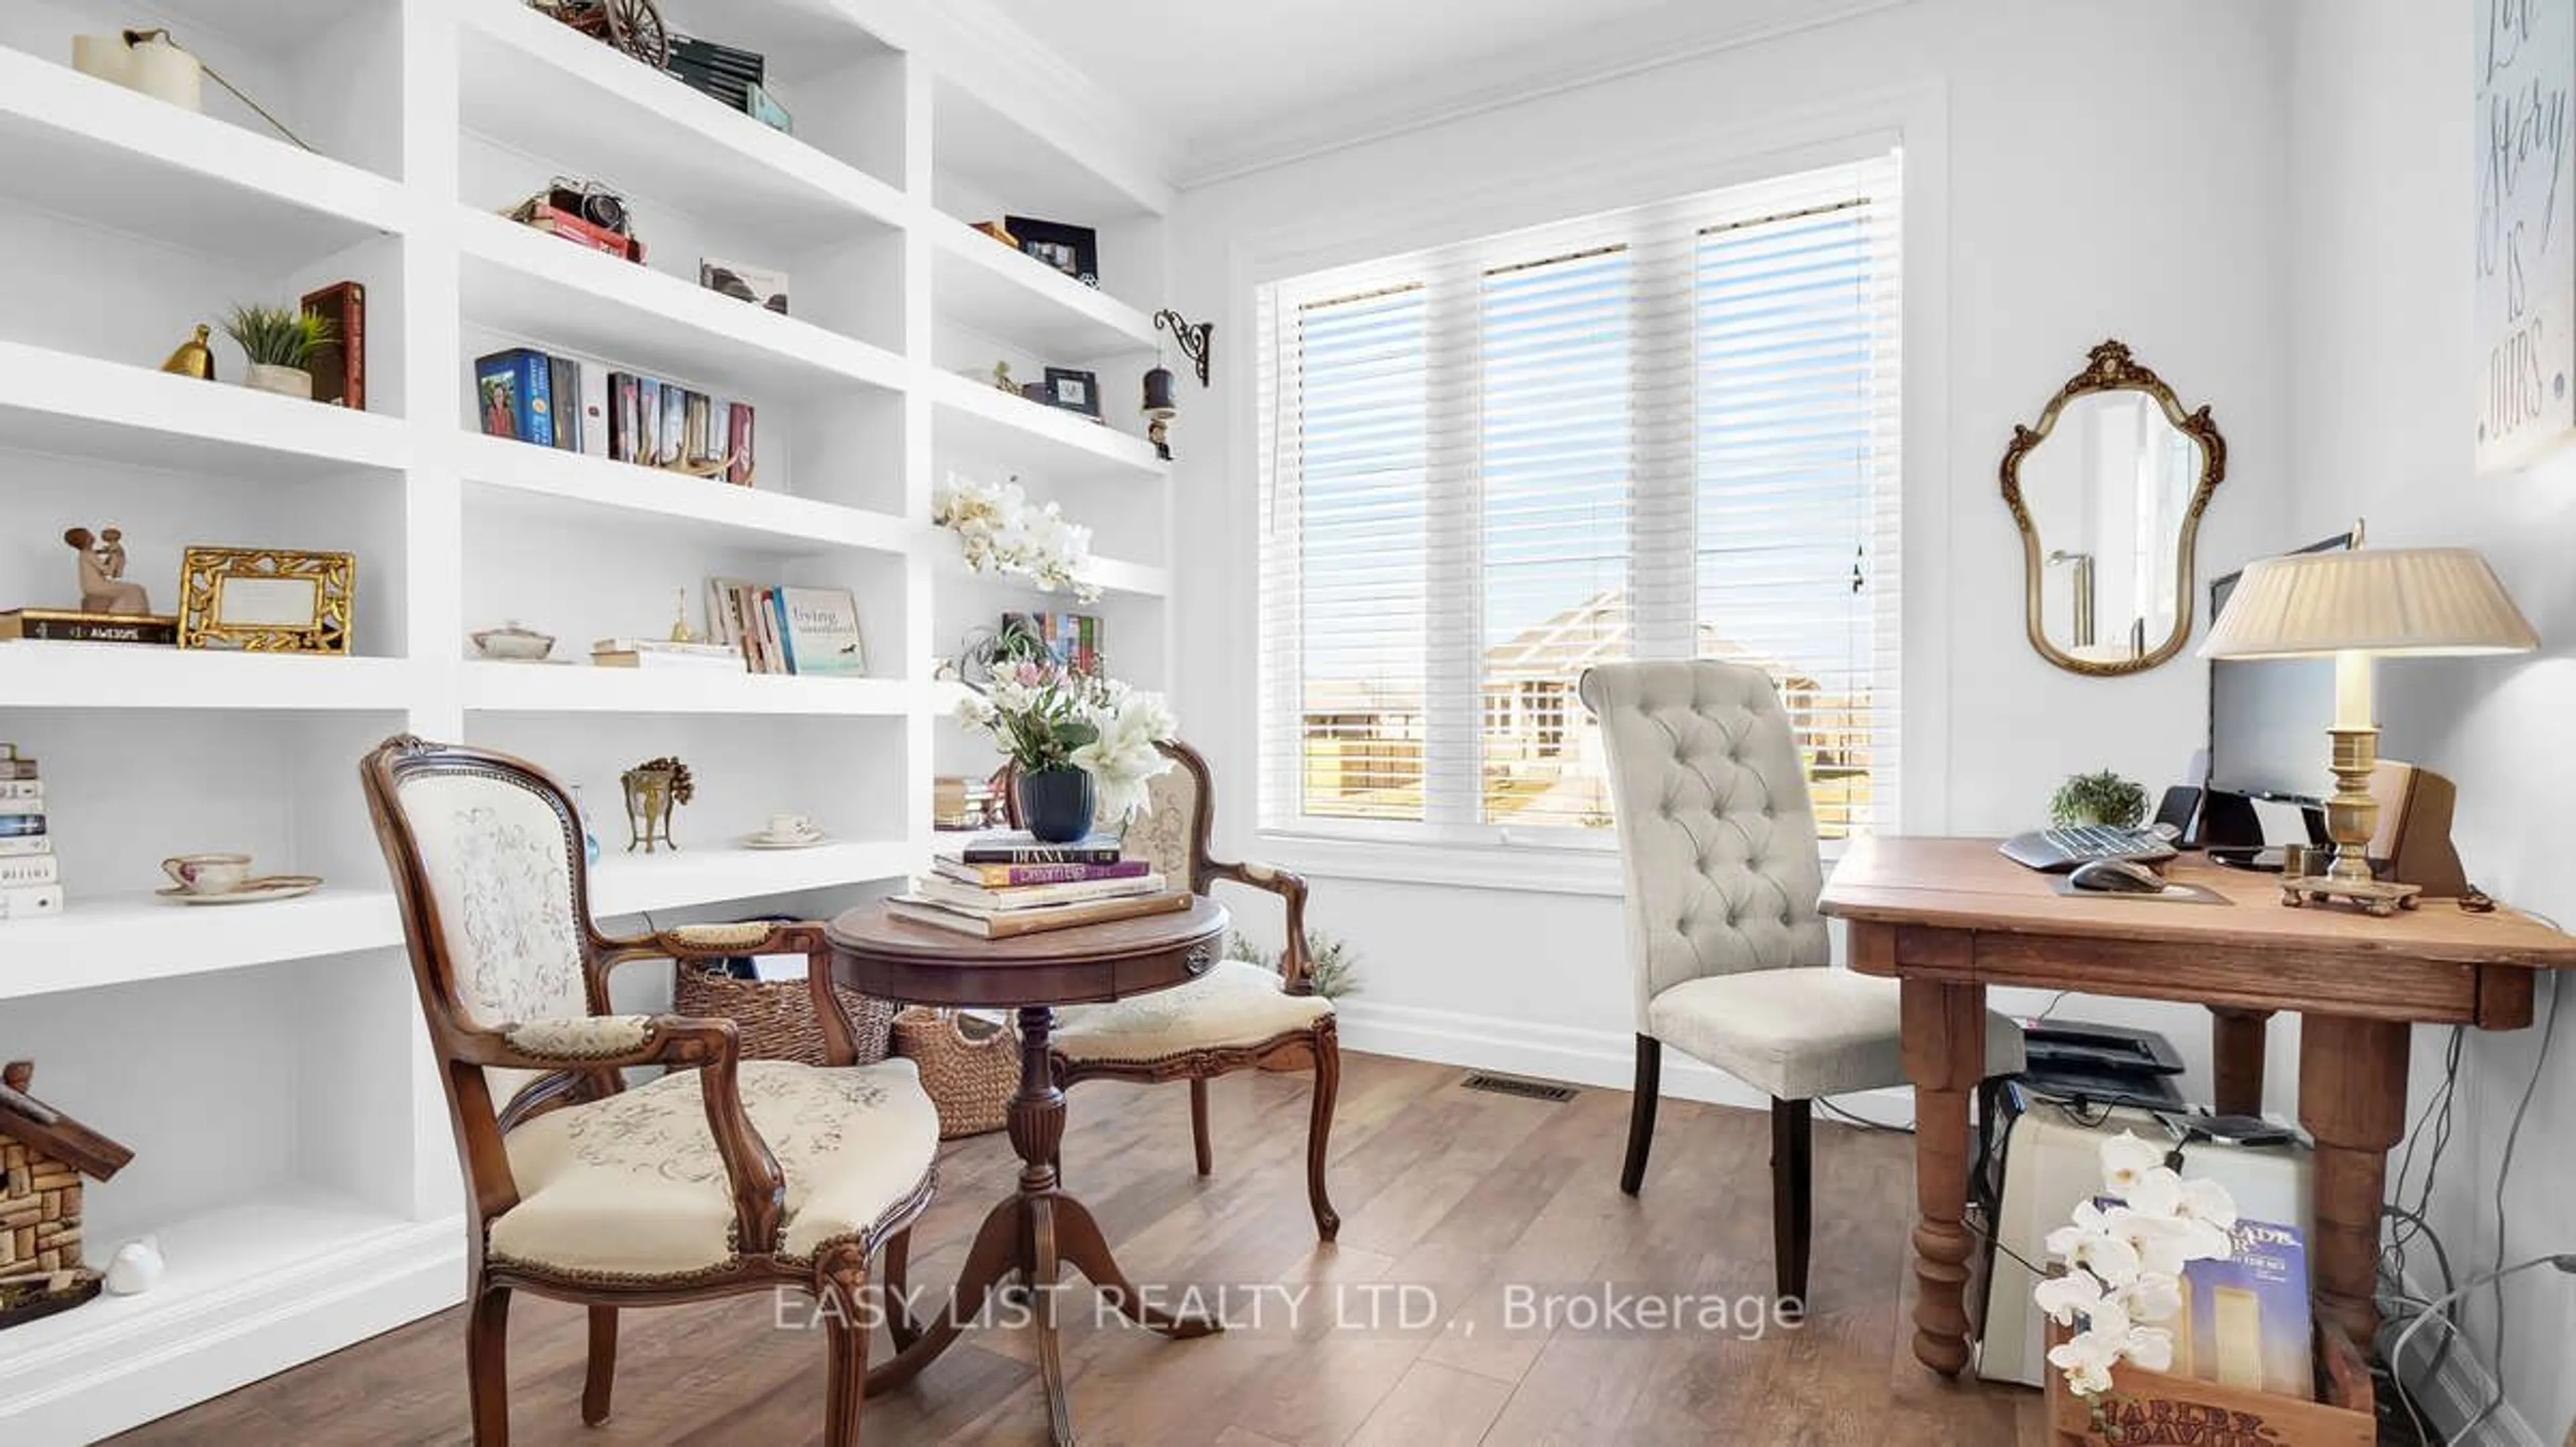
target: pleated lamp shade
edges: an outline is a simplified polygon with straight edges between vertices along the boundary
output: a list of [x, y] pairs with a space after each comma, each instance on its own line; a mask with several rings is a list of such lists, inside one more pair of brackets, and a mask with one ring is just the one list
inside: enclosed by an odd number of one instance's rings
[[2460, 548], [2361, 549], [2274, 557], [2250, 563], [2198, 654], [2206, 658], [2300, 657], [2352, 652], [2389, 656], [2426, 656], [2521, 652], [2538, 648], [2539, 638], [2477, 551]]

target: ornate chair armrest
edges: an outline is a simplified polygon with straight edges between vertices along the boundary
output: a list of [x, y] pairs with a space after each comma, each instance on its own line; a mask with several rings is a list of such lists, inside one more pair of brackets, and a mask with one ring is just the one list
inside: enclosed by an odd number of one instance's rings
[[638, 959], [703, 960], [728, 958], [741, 955], [803, 953], [808, 960], [808, 987], [823, 1030], [826, 1066], [854, 1065], [858, 1058], [855, 1026], [830, 982], [831, 951], [822, 921], [753, 921], [676, 926], [643, 936], [600, 940], [601, 997], [605, 998], [604, 979], [609, 969]]
[[1302, 877], [1287, 870], [1256, 862], [1227, 863], [1210, 860], [1204, 869], [1209, 879], [1222, 879], [1279, 895], [1283, 899], [1285, 918], [1285, 942], [1280, 965], [1287, 992], [1300, 995], [1312, 993], [1311, 971], [1306, 944], [1304, 913], [1308, 887]]
[[738, 1075], [739, 1046], [737, 1028], [732, 1021], [670, 1015], [648, 1016], [626, 1015], [543, 1019], [517, 1023], [467, 1038], [457, 1052], [458, 1058], [485, 1067], [536, 1070], [602, 1070], [646, 1064], [696, 1068], [709, 1127], [732, 1192], [740, 1247], [748, 1255], [774, 1251], [784, 1210], [784, 1175], [741, 1102]]

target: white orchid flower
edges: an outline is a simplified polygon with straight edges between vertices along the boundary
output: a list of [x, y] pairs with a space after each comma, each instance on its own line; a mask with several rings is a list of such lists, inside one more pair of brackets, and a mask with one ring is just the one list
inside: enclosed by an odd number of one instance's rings
[[2107, 1392], [2112, 1388], [2111, 1367], [2115, 1359], [2112, 1345], [2087, 1331], [2050, 1349], [2047, 1355], [2048, 1362], [2062, 1372], [2070, 1390], [2079, 1397], [2093, 1397]]
[[2119, 1302], [2134, 1322], [2157, 1322], [2171, 1319], [2180, 1313], [2183, 1305], [2179, 1281], [2176, 1277], [2142, 1274], [2140, 1278], [2121, 1290]]
[[2122, 1287], [2137, 1281], [2142, 1269], [2142, 1261], [2136, 1247], [2119, 1236], [2103, 1231], [2069, 1227], [2051, 1234], [2046, 1243], [2049, 1250], [2073, 1267], [2090, 1272], [2107, 1286]]
[[2129, 1329], [2121, 1343], [2118, 1353], [2120, 1357], [2145, 1370], [2161, 1373], [2172, 1369], [2174, 1337], [2170, 1331], [2160, 1327], [2134, 1326]]
[[2122, 1195], [2124, 1205], [2133, 1215], [2160, 1220], [2168, 1220], [2177, 1217], [2183, 1198], [2182, 1182], [2177, 1173], [2161, 1164], [2138, 1173]]
[[2183, 1181], [2177, 1214], [2188, 1219], [2206, 1223], [2223, 1232], [2232, 1230], [2238, 1221], [2238, 1208], [2229, 1192], [2218, 1182], [2203, 1177]]
[[2112, 1194], [2127, 1197], [2144, 1174], [2165, 1164], [2165, 1152], [2126, 1130], [2104, 1141], [2099, 1150], [2106, 1185]]
[[2052, 1320], [2062, 1326], [2073, 1325], [2076, 1319], [2098, 1307], [2103, 1299], [2100, 1283], [2088, 1274], [2070, 1273], [2045, 1279], [2033, 1289], [2034, 1303]]

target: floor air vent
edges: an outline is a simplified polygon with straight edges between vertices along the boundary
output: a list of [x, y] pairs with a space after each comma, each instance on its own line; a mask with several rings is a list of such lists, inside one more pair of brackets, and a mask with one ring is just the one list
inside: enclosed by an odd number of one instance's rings
[[1481, 1091], [1555, 1103], [1570, 1101], [1577, 1093], [1574, 1087], [1550, 1082], [1482, 1073], [1472, 1073], [1461, 1082], [1466, 1089]]

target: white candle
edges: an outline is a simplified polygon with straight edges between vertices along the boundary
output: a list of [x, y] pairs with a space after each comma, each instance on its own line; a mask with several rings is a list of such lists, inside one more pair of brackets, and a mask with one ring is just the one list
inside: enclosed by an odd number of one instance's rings
[[2340, 729], [2367, 729], [2373, 727], [2373, 673], [2371, 655], [2359, 650], [2341, 650], [2336, 653], [2336, 727]]

